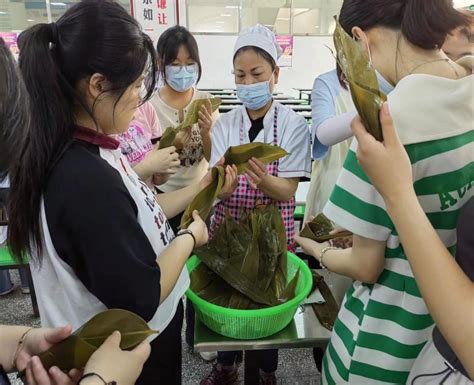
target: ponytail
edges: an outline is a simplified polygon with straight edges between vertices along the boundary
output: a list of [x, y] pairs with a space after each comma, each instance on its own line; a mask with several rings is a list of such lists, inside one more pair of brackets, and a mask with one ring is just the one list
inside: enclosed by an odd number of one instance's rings
[[156, 54], [151, 39], [141, 31], [139, 24], [117, 3], [111, 0], [84, 0], [70, 7], [57, 23], [36, 25], [21, 34], [19, 38], [20, 57], [19, 64], [30, 98], [30, 110], [31, 124], [23, 126], [20, 132], [23, 144], [18, 159], [11, 171], [11, 196], [9, 208], [10, 219], [8, 241], [12, 254], [21, 259], [24, 253], [28, 254], [31, 260], [41, 262], [43, 232], [40, 217], [41, 200], [50, 174], [56, 164], [73, 140], [75, 108], [80, 107], [95, 121], [92, 108], [87, 105], [85, 98], [77, 87], [80, 80], [88, 81], [89, 77], [96, 73], [102, 74], [112, 86], [107, 92], [116, 96], [116, 105], [127, 89], [146, 71], [145, 85], [147, 90], [144, 102], [150, 98], [155, 88]]
[[451, 0], [407, 0], [401, 24], [402, 33], [409, 42], [418, 47], [429, 50], [439, 48], [443, 45], [448, 34], [458, 27], [468, 24], [468, 17], [454, 8]]
[[[58, 41], [53, 42], [54, 38], [51, 25], [45, 24], [38, 24], [21, 34], [19, 38], [20, 57], [19, 64], [30, 98], [30, 117], [33, 125], [23, 127], [21, 131], [24, 144], [20, 156], [21, 161], [16, 164], [11, 181], [11, 198], [9, 208], [9, 215], [13, 222], [9, 229], [9, 243], [13, 255], [21, 259], [24, 252], [33, 257], [36, 251], [40, 253], [42, 246], [41, 226], [39, 217], [41, 198], [50, 169], [72, 139], [73, 121], [71, 86], [61, 77], [55, 57]], [[31, 229], [27, 233], [24, 229]]]

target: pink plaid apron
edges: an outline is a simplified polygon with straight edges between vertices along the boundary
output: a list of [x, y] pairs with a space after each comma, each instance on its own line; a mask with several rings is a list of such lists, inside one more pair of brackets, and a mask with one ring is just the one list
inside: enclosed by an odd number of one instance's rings
[[[272, 203], [276, 204], [279, 208], [285, 225], [288, 244], [290, 250], [294, 250], [294, 237], [295, 235], [294, 222], [295, 198], [293, 197], [289, 202], [275, 201], [265, 196], [263, 192], [259, 189], [255, 189], [250, 186], [245, 175], [238, 176], [238, 185], [231, 197], [216, 204], [214, 214], [212, 218], [210, 229], [210, 236], [212, 239], [215, 229], [223, 222], [227, 209], [235, 220], [239, 220], [243, 210], [254, 210], [257, 201], [264, 205]], [[273, 145], [278, 145], [278, 139], [277, 120], [278, 116], [277, 107], [275, 108], [273, 131]], [[278, 176], [278, 168], [279, 162], [275, 161], [267, 166], [268, 175]], [[240, 144], [245, 144], [245, 139], [243, 117], [240, 126]]]

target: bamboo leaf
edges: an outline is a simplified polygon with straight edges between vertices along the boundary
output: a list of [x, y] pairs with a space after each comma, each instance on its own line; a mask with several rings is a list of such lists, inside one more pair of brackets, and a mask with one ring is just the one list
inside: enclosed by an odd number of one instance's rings
[[334, 43], [337, 53], [337, 60], [349, 84], [352, 98], [358, 112], [367, 130], [379, 141], [383, 140], [381, 125], [379, 119], [379, 111], [382, 105], [386, 100], [386, 95], [379, 90], [379, 86], [375, 70], [369, 63], [369, 59], [366, 53], [361, 48], [344, 30], [336, 18], [336, 29], [334, 35]]
[[334, 228], [330, 220], [322, 214], [320, 214], [310, 222], [306, 223], [306, 224], [300, 234], [303, 238], [308, 238], [320, 243], [335, 239], [350, 237], [354, 234], [348, 231], [343, 231], [333, 234], [330, 233]]
[[[248, 162], [253, 156], [265, 164], [267, 164], [288, 155], [286, 151], [280, 147], [264, 143], [254, 142], [255, 143], [246, 144], [229, 148], [224, 156], [224, 165], [230, 165], [235, 164], [238, 170], [239, 175], [244, 174], [248, 166]], [[184, 212], [180, 225], [182, 229], [186, 229], [192, 221], [192, 211], [197, 210], [203, 220], [206, 220], [216, 199], [220, 193], [225, 179], [225, 169], [221, 166], [216, 166], [211, 169], [213, 182], [199, 193], [193, 200]]]
[[200, 217], [204, 220], [206, 220], [218, 195], [222, 189], [225, 177], [225, 172], [222, 166], [211, 168], [212, 178], [212, 183], [198, 193], [191, 203], [186, 209], [182, 217], [181, 224], [181, 229], [185, 229], [193, 222], [192, 215], [194, 210], [198, 210]]
[[230, 165], [235, 164], [239, 174], [243, 174], [246, 170], [248, 166], [248, 162], [253, 156], [264, 164], [268, 164], [272, 162], [288, 155], [286, 151], [280, 147], [265, 143], [253, 142], [252, 143], [231, 147], [227, 151], [224, 155], [224, 161], [225, 165]]
[[134, 348], [151, 335], [159, 332], [151, 330], [145, 321], [134, 313], [120, 309], [110, 309], [96, 315], [77, 330], [68, 338], [45, 352], [39, 355], [41, 361], [47, 370], [52, 366], [56, 366], [66, 372], [74, 368], [82, 369], [91, 356], [114, 331], [119, 331], [121, 334], [121, 349], [130, 350]]
[[209, 100], [211, 104], [212, 113], [216, 110], [222, 102], [220, 98], [211, 98], [209, 99], [197, 99], [193, 101], [189, 107], [188, 111], [182, 123], [175, 127], [170, 127], [166, 128], [163, 134], [159, 143], [159, 149], [160, 149], [172, 146], [174, 144], [178, 131], [191, 127], [198, 122], [199, 118], [199, 112], [202, 106], [206, 104]]
[[284, 223], [279, 209], [272, 204], [252, 211], [243, 213], [238, 223], [228, 213], [224, 221], [217, 229], [213, 239], [206, 245], [194, 251], [203, 263], [191, 275], [191, 286], [196, 294], [210, 302], [220, 306], [239, 309], [256, 309], [277, 305], [294, 297], [297, 283], [299, 278], [298, 273], [289, 283], [287, 277], [287, 243]]

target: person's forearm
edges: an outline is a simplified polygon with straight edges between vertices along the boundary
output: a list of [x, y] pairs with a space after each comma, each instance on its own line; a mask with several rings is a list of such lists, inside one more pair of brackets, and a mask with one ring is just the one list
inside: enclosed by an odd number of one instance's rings
[[[380, 274], [380, 269], [375, 269], [370, 260], [367, 260], [362, 256], [363, 252], [355, 253], [353, 248], [349, 248], [347, 249], [330, 250], [325, 253], [323, 261], [324, 264], [329, 271], [351, 278], [351, 279], [371, 284], [376, 282]], [[318, 260], [319, 253], [313, 256]]]
[[149, 167], [148, 162], [146, 156], [143, 160], [134, 166], [132, 168], [139, 177], [143, 180], [148, 180], [153, 175], [153, 171], [151, 167]]
[[170, 174], [154, 174], [152, 178], [152, 181], [154, 185], [159, 186], [166, 183], [169, 179], [170, 178]]
[[274, 200], [283, 202], [288, 201], [295, 195], [298, 184], [298, 180], [293, 178], [285, 178], [277, 177], [270, 175], [266, 175], [258, 186], [259, 189], [268, 197]]
[[200, 189], [198, 184], [194, 184], [179, 190], [167, 193], [160, 193], [155, 195], [157, 200], [165, 214], [167, 218], [172, 218], [177, 215], [184, 211], [191, 202], [193, 198], [197, 195]]
[[345, 140], [353, 136], [351, 128], [351, 122], [354, 118], [358, 112], [348, 112], [329, 119], [320, 124], [316, 131], [316, 135], [319, 142], [326, 146], [332, 146]]
[[22, 336], [29, 328], [22, 326], [10, 326], [0, 325], [0, 364], [6, 372], [11, 372], [17, 370], [14, 366], [14, 356], [18, 347], [19, 340]]
[[161, 288], [160, 299], [161, 304], [169, 295], [173, 289], [189, 256], [191, 255], [194, 244], [193, 238], [189, 235], [181, 235], [171, 242], [171, 243], [159, 257], [157, 260], [158, 265], [160, 266], [161, 274], [160, 284]]
[[204, 155], [206, 160], [209, 162], [211, 158], [212, 144], [212, 140], [211, 133], [207, 133], [207, 134], [202, 135], [203, 147]]
[[413, 191], [409, 195], [405, 194], [402, 201], [398, 199], [387, 203], [387, 210], [396, 227], [406, 254], [412, 268], [418, 286], [432, 316], [440, 330], [471, 376], [474, 377], [474, 320], [474, 284], [465, 274], [448, 251], [426, 216]]

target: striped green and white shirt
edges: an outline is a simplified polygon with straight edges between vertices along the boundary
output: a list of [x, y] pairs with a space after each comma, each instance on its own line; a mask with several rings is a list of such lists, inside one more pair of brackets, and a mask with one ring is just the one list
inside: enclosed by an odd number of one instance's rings
[[[385, 262], [384, 270], [375, 284], [366, 284], [356, 281], [347, 293], [336, 322], [331, 340], [323, 362], [323, 383], [361, 385], [388, 383], [404, 384], [415, 360], [432, 332], [433, 322], [422, 298], [393, 224], [386, 211], [384, 201], [361, 169], [356, 158], [357, 142], [354, 140], [335, 188], [324, 211], [325, 215], [341, 226], [360, 236], [380, 241], [386, 241]], [[474, 78], [470, 76], [459, 80], [451, 80], [425, 75], [410, 75], [402, 80], [389, 97], [389, 106], [398, 132], [411, 160], [416, 193], [425, 212], [446, 246], [452, 251], [456, 244], [456, 225], [459, 211], [474, 193], [474, 174], [473, 88]]]

